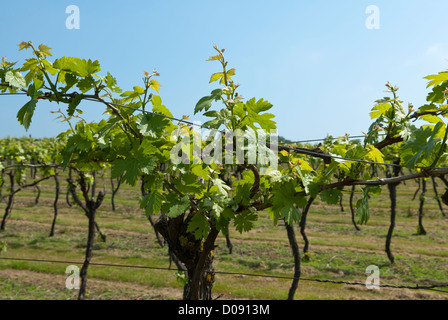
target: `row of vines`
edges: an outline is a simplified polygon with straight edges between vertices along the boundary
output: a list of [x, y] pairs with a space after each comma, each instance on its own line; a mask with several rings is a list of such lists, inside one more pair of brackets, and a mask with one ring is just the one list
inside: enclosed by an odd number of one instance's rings
[[[427, 181], [431, 180], [439, 202], [441, 214], [445, 215], [441, 201], [448, 204], [446, 192], [437, 193], [436, 177], [448, 188], [446, 177], [448, 173], [446, 147], [448, 128], [444, 121], [447, 112], [448, 72], [426, 77], [430, 90], [426, 104], [416, 109], [409, 103], [406, 110], [397, 94], [398, 87], [386, 84], [387, 97], [377, 100], [371, 112], [372, 125], [368, 129], [363, 140], [353, 140], [346, 136], [335, 139], [328, 138], [318, 145], [281, 144], [271, 132], [277, 129], [273, 114], [268, 112], [273, 105], [263, 99], [244, 99], [238, 92], [239, 85], [234, 82], [235, 68], [228, 68], [223, 49], [213, 46], [217, 54], [207, 59], [218, 63], [220, 70], [211, 76], [209, 83], [219, 82], [219, 87], [198, 101], [193, 112], [210, 118], [201, 128], [211, 130], [213, 136], [222, 132], [241, 132], [265, 142], [256, 145], [258, 154], [274, 152], [279, 164], [272, 169], [264, 156], [255, 163], [248, 161], [253, 148], [243, 141], [243, 162], [239, 151], [233, 147], [239, 143], [232, 137], [230, 158], [223, 162], [217, 158], [229, 141], [218, 135], [219, 139], [198, 138], [193, 123], [186, 118], [176, 119], [162, 102], [159, 92], [158, 71], [144, 72], [141, 85], [124, 92], [111, 74], [101, 75], [100, 62], [73, 57], [63, 57], [50, 61], [51, 48], [42, 44], [37, 47], [31, 42], [21, 42], [19, 49], [30, 49], [33, 55], [20, 66], [3, 58], [0, 71], [0, 92], [7, 94], [26, 94], [30, 99], [17, 113], [17, 120], [28, 130], [40, 99], [67, 106], [66, 110], [55, 111], [61, 120], [67, 122], [69, 129], [56, 137], [47, 139], [9, 138], [0, 140], [1, 199], [7, 203], [0, 228], [4, 230], [14, 204], [14, 197], [25, 188], [39, 188], [39, 183], [48, 179], [55, 180], [54, 220], [49, 235], [54, 236], [62, 172], [67, 184], [66, 204], [74, 203], [83, 211], [89, 222], [85, 259], [81, 272], [79, 299], [85, 299], [88, 269], [93, 253], [93, 244], [97, 232], [107, 241], [95, 219], [96, 213], [103, 203], [107, 190], [98, 186], [99, 177], [106, 171], [110, 172], [112, 209], [114, 197], [123, 183], [140, 187], [140, 202], [161, 246], [167, 245], [170, 257], [187, 276], [183, 299], [211, 299], [214, 280], [213, 249], [219, 233], [226, 235], [230, 252], [232, 247], [229, 229], [232, 225], [240, 233], [250, 231], [261, 214], [269, 213], [274, 224], [284, 220], [295, 263], [294, 279], [288, 297], [293, 298], [299, 282], [301, 256], [293, 224], [298, 224], [304, 243], [303, 252], [307, 256], [309, 245], [306, 230], [307, 216], [315, 198], [332, 205], [340, 203], [345, 188], [349, 188], [350, 208], [355, 229], [369, 221], [369, 198], [384, 192], [386, 185], [391, 199], [391, 221], [385, 246], [390, 262], [394, 262], [390, 244], [395, 224], [396, 188], [401, 183], [415, 179], [419, 182], [420, 201], [419, 232], [424, 235], [423, 208]], [[81, 118], [83, 101], [95, 101], [105, 106], [105, 117], [96, 122], [88, 122]], [[197, 144], [201, 150], [208, 150], [214, 161], [198, 161]]]

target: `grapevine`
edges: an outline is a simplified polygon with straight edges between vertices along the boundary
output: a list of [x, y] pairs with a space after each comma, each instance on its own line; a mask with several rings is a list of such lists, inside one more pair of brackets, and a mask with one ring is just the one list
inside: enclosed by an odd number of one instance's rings
[[[55, 168], [70, 170], [68, 182], [73, 200], [85, 213], [89, 220], [88, 238], [84, 264], [81, 272], [82, 282], [79, 299], [84, 299], [95, 231], [95, 213], [103, 202], [105, 190], [96, 191], [96, 171], [110, 169], [113, 179], [134, 186], [141, 180], [142, 207], [155, 230], [168, 245], [170, 253], [187, 275], [183, 299], [211, 299], [214, 279], [213, 252], [218, 234], [227, 235], [232, 224], [240, 233], [250, 231], [261, 214], [268, 212], [274, 224], [284, 220], [294, 255], [296, 276], [300, 277], [300, 257], [292, 227], [297, 222], [305, 242], [304, 253], [309, 251], [305, 229], [307, 215], [314, 199], [330, 204], [339, 204], [345, 187], [351, 187], [351, 196], [356, 191], [362, 195], [352, 210], [360, 225], [369, 221], [369, 197], [380, 194], [382, 185], [389, 188], [391, 203], [391, 220], [386, 247], [391, 263], [390, 241], [394, 227], [396, 186], [403, 181], [419, 178], [442, 177], [448, 173], [448, 168], [438, 166], [446, 162], [445, 152], [448, 130], [443, 120], [448, 111], [446, 102], [448, 74], [442, 73], [426, 77], [432, 90], [426, 99], [428, 103], [415, 110], [411, 104], [405, 109], [397, 93], [398, 87], [386, 84], [389, 96], [378, 100], [370, 113], [373, 124], [368, 128], [363, 142], [352, 142], [346, 137], [338, 140], [328, 139], [318, 146], [280, 145], [271, 131], [277, 129], [274, 115], [268, 112], [273, 105], [264, 99], [245, 99], [238, 93], [239, 85], [234, 82], [235, 68], [229, 68], [223, 50], [214, 45], [215, 54], [207, 60], [219, 64], [219, 71], [211, 75], [209, 82], [220, 86], [198, 101], [193, 111], [211, 119], [201, 126], [211, 130], [219, 139], [199, 139], [191, 121], [175, 119], [158, 94], [161, 85], [155, 78], [160, 74], [156, 71], [143, 73], [142, 83], [125, 92], [118, 87], [117, 80], [109, 73], [101, 75], [100, 62], [73, 57], [63, 57], [50, 61], [51, 48], [42, 44], [37, 47], [31, 41], [19, 43], [19, 50], [30, 49], [33, 55], [20, 67], [3, 59], [0, 71], [0, 92], [16, 93], [23, 92], [31, 98], [17, 113], [18, 122], [28, 130], [39, 101], [44, 100], [67, 105], [67, 110], [59, 112], [71, 128], [57, 137], [62, 142], [59, 156], [45, 160], [20, 159], [18, 166], [2, 152], [1, 171], [14, 165], [18, 171], [8, 171], [11, 188], [10, 201], [19, 188], [36, 186], [40, 179], [15, 189], [14, 181], [24, 174], [22, 164], [42, 163], [44, 169], [53, 171], [42, 179], [56, 177]], [[225, 131], [242, 132], [248, 137], [265, 141], [263, 146], [257, 145], [255, 151], [274, 153], [280, 164], [272, 169], [264, 161], [249, 162], [251, 148], [245, 145], [242, 162], [237, 151], [232, 149], [227, 162], [220, 161], [218, 157], [226, 146]], [[81, 116], [84, 101], [94, 101], [105, 106], [105, 118], [88, 124]], [[211, 161], [200, 161], [194, 149], [208, 150]], [[288, 297], [293, 297], [298, 283], [295, 278]], [[417, 127], [411, 121], [424, 120], [425, 126]], [[410, 174], [403, 174], [401, 168], [417, 170]], [[385, 177], [380, 176], [378, 168], [385, 168]], [[152, 215], [160, 215], [156, 222], [152, 221]]]

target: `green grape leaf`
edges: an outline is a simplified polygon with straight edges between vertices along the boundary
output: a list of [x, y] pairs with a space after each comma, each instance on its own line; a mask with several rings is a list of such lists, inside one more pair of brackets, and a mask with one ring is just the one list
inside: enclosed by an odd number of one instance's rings
[[364, 188], [366, 188], [369, 194], [369, 195], [378, 196], [380, 195], [382, 190], [381, 187], [382, 186], [367, 186]]
[[170, 194], [171, 198], [170, 196], [168, 207], [169, 207], [168, 212], [168, 217], [175, 218], [184, 213], [189, 209], [191, 204], [189, 199], [187, 195], [181, 198], [174, 194]]
[[258, 114], [262, 112], [264, 112], [271, 109], [273, 106], [272, 104], [267, 101], [263, 99], [259, 99], [257, 102], [255, 98], [252, 98], [246, 102], [246, 107], [248, 111]]
[[154, 80], [150, 80], [150, 84], [149, 88], [154, 89], [158, 94], [159, 92], [160, 87], [162, 87], [162, 86], [158, 81]]
[[161, 96], [155, 95], [154, 94], [151, 101], [153, 105], [153, 112], [164, 115], [169, 117], [173, 117], [172, 113], [169, 110], [166, 106], [162, 105], [162, 101], [160, 97]]
[[145, 213], [147, 217], [148, 217], [153, 214], [157, 214], [160, 212], [164, 198], [162, 194], [161, 194], [157, 191], [152, 191], [151, 193], [145, 196], [141, 202], [140, 207], [140, 208], [145, 209]]
[[85, 93], [94, 88], [95, 84], [95, 81], [93, 77], [89, 75], [90, 76], [87, 76], [78, 81], [77, 86], [81, 91], [83, 93]]
[[141, 134], [154, 138], [159, 138], [163, 136], [165, 128], [170, 125], [170, 121], [166, 118], [157, 115], [146, 113], [147, 114], [143, 114], [138, 115], [136, 119], [137, 128]]
[[28, 93], [31, 98], [31, 100], [26, 103], [18, 112], [17, 114], [17, 118], [20, 124], [23, 125], [26, 130], [28, 130], [30, 126], [32, 117], [38, 101], [37, 98], [39, 96], [40, 92], [38, 92], [35, 88], [34, 84], [31, 84], [28, 88]]
[[220, 80], [223, 76], [224, 78], [224, 74], [223, 72], [220, 72], [212, 74], [211, 78], [210, 79], [209, 83], [211, 83], [215, 81]]
[[[305, 190], [306, 194], [309, 194], [310, 192], [310, 188], [309, 190], [310, 185], [313, 181], [315, 177], [316, 176], [312, 173], [306, 170], [304, 170], [300, 167], [302, 166], [296, 166], [295, 168], [300, 177]], [[311, 168], [310, 168], [311, 170], [313, 169]]]
[[228, 233], [229, 231], [229, 224], [231, 220], [235, 217], [234, 211], [230, 208], [229, 207], [225, 207], [221, 213], [219, 219], [216, 219], [216, 228], [222, 232], [225, 237]]
[[[211, 77], [209, 83], [216, 82], [214, 81], [220, 80], [221, 85], [222, 84], [225, 84], [224, 74], [223, 72], [219, 72], [217, 73], [213, 73]], [[227, 80], [230, 80], [232, 75], [234, 75], [236, 74], [236, 70], [233, 68], [226, 72], [226, 76]]]
[[257, 221], [258, 217], [254, 212], [250, 211], [245, 211], [241, 213], [236, 215], [234, 221], [234, 225], [237, 231], [241, 233], [246, 232], [252, 229], [254, 225], [254, 222]]
[[36, 86], [34, 84], [30, 84], [28, 87], [28, 95], [30, 96], [31, 100], [36, 100], [37, 103], [37, 99], [41, 93], [42, 92], [40, 92], [36, 90]]
[[214, 178], [216, 179], [212, 179], [213, 185], [214, 185], [211, 189], [211, 190], [215, 190], [215, 187], [218, 191], [218, 193], [225, 197], [229, 196], [228, 195], [228, 191], [232, 188], [227, 185], [226, 185], [224, 181], [218, 178]]
[[83, 78], [89, 76], [93, 75], [101, 70], [100, 65], [98, 60], [92, 61], [90, 59], [88, 60], [83, 59], [75, 58], [76, 63], [73, 71], [77, 72], [78, 75]]
[[205, 61], [212, 61], [221, 59], [222, 55], [220, 54], [217, 55], [208, 57], [210, 58]]
[[234, 197], [234, 201], [236, 204], [240, 204], [244, 206], [245, 206], [249, 205], [250, 201], [250, 193], [251, 185], [247, 183], [241, 184], [241, 183], [236, 186]]
[[115, 160], [112, 164], [112, 171], [111, 169], [112, 178], [119, 178], [123, 173], [123, 181], [128, 183], [133, 186], [135, 186], [137, 181], [140, 176], [139, 167], [139, 161], [132, 157], [125, 159], [119, 159]]
[[51, 52], [50, 51], [51, 48], [43, 44], [40, 44], [38, 47], [39, 50], [43, 55], [48, 56], [52, 56]]
[[193, 194], [193, 193], [197, 194], [197, 197], [201, 195], [205, 188], [205, 186], [202, 182], [197, 179], [198, 178], [194, 173], [190, 173], [188, 172], [184, 174], [179, 178], [173, 180], [173, 183], [176, 187], [181, 193], [188, 193]]
[[73, 73], [82, 78], [88, 77], [100, 71], [101, 69], [98, 60], [94, 61], [82, 59], [75, 57], [64, 57], [57, 59], [53, 62], [52, 67], [59, 70]]
[[191, 170], [193, 173], [199, 177], [201, 177], [206, 180], [210, 179], [209, 178], [209, 175], [210, 173], [206, 165], [202, 163], [203, 164], [196, 164], [192, 165]]
[[236, 74], [236, 69], [234, 68], [230, 68], [232, 69], [229, 69], [226, 73], [228, 79], [230, 79], [230, 76], [232, 76]]
[[133, 91], [136, 95], [137, 93], [137, 96], [141, 95], [145, 93], [145, 90], [139, 86], [135, 86], [133, 87], [134, 91]]
[[211, 215], [216, 219], [220, 219], [223, 212], [230, 202], [231, 201], [227, 198], [222, 196], [214, 196], [213, 199], [207, 198], [204, 201], [202, 210], [210, 210]]
[[[428, 93], [426, 100], [429, 102], [442, 104], [445, 100], [446, 99], [446, 95], [445, 93], [448, 87], [448, 81], [445, 81], [439, 85], [433, 87], [431, 92]], [[419, 110], [421, 109], [420, 107]]]
[[372, 145], [367, 145], [366, 149], [367, 149], [368, 152], [367, 153], [365, 156], [366, 159], [372, 161], [376, 162], [380, 162], [380, 163], [384, 162], [383, 155], [380, 150], [379, 150], [375, 147]]
[[316, 198], [317, 196], [320, 192], [320, 185], [316, 183], [311, 183], [308, 185], [309, 195], [311, 197]]
[[275, 116], [270, 113], [263, 113], [272, 108], [273, 105], [267, 101], [263, 99], [259, 99], [258, 102], [254, 97], [245, 103], [238, 103], [235, 112], [243, 120], [241, 125], [246, 125], [250, 127], [255, 130], [259, 129], [254, 124], [259, 124], [259, 128], [267, 131], [271, 130], [276, 129], [276, 122], [272, 120]]
[[34, 79], [41, 75], [42, 75], [42, 71], [39, 68], [39, 63], [37, 59], [33, 58], [28, 58], [30, 59], [26, 59], [26, 61], [20, 69], [20, 71], [30, 71], [25, 75], [25, 79], [27, 84], [31, 82]]
[[42, 65], [44, 65], [46, 71], [52, 75], [54, 75], [58, 73], [58, 69], [54, 68], [52, 63], [45, 59], [40, 61]]
[[220, 111], [209, 111], [205, 113], [204, 112], [204, 116], [210, 117], [214, 117], [216, 118], [206, 122], [201, 126], [205, 128], [218, 129], [222, 125], [224, 125], [230, 121], [232, 116], [231, 111], [226, 108], [224, 108]]
[[329, 204], [338, 204], [339, 202], [339, 200], [342, 195], [342, 194], [341, 190], [331, 188], [333, 189], [329, 189], [323, 190], [320, 194], [320, 196], [321, 200]]
[[197, 213], [191, 218], [187, 228], [187, 232], [194, 232], [196, 240], [197, 239], [201, 239], [206, 238], [208, 234], [210, 231], [210, 226], [207, 219], [203, 214]]
[[19, 45], [18, 43], [19, 49], [20, 52], [21, 50], [30, 48], [32, 44], [29, 42], [22, 41]]
[[436, 138], [438, 131], [443, 128], [443, 122], [438, 122], [432, 129], [430, 126], [422, 127], [417, 130], [413, 134], [403, 147], [401, 155], [402, 162], [406, 164], [407, 167], [411, 168], [415, 168], [415, 167], [419, 161], [429, 165], [430, 160], [429, 158], [432, 154], [437, 142], [440, 142], [441, 138]]
[[356, 215], [358, 218], [358, 223], [361, 224], [366, 224], [368, 221], [370, 216], [369, 211], [369, 203], [368, 194], [369, 196], [368, 188], [362, 188], [362, 192], [363, 192], [362, 198], [357, 201], [356, 206]]
[[66, 92], [71, 88], [77, 83], [77, 76], [72, 73], [70, 73], [66, 72], [64, 78], [66, 86], [63, 90], [65, 92]]
[[303, 208], [307, 203], [306, 197], [301, 194], [297, 194], [294, 184], [290, 182], [284, 182], [282, 183], [278, 183], [279, 187], [272, 189], [272, 206], [269, 210], [273, 219], [276, 225], [278, 218], [283, 218], [288, 224], [292, 224], [295, 221], [299, 221], [301, 213], [298, 208]]
[[12, 87], [16, 90], [18, 90], [24, 87], [26, 87], [26, 81], [22, 74], [20, 72], [16, 71], [7, 71], [5, 75], [5, 81]]
[[430, 123], [438, 124], [436, 123], [441, 122], [443, 123], [443, 120], [437, 116], [428, 114], [429, 115], [424, 115], [419, 118]]
[[75, 73], [78, 75], [76, 71], [76, 63], [79, 59], [80, 58], [70, 57], [65, 57], [65, 56], [55, 60], [53, 63], [53, 67], [62, 71], [70, 72]]
[[372, 112], [370, 112], [370, 115], [371, 119], [375, 119], [379, 117], [381, 115], [386, 114], [386, 112], [388, 112], [391, 107], [391, 104], [389, 103], [381, 103], [383, 104], [378, 104], [372, 108]]
[[200, 99], [196, 105], [194, 110], [194, 114], [197, 114], [198, 112], [202, 112], [203, 110], [207, 111], [209, 110], [211, 106], [213, 101], [217, 101], [221, 98], [222, 90], [220, 89], [216, 89], [212, 91], [210, 96], [206, 96]]
[[117, 81], [108, 71], [107, 74], [104, 80], [105, 80], [106, 86], [108, 88], [113, 92], [117, 93], [121, 93], [123, 91], [117, 85]]
[[427, 88], [429, 88], [431, 86], [437, 86], [441, 83], [445, 81], [448, 81], [448, 72], [440, 72], [439, 74], [435, 75], [430, 75], [423, 78], [431, 81], [427, 84]]
[[72, 116], [74, 113], [78, 105], [79, 105], [83, 98], [83, 94], [75, 94], [70, 100], [70, 101], [68, 105], [67, 112], [68, 116]]

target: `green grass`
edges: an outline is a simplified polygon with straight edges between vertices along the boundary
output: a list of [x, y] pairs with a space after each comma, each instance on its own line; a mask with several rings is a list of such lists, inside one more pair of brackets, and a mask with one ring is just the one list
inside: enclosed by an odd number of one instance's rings
[[[386, 189], [381, 196], [370, 198], [371, 217], [367, 225], [361, 225], [361, 231], [354, 230], [349, 213], [348, 194], [344, 194], [343, 204], [344, 212], [337, 206], [329, 206], [317, 200], [309, 212], [306, 232], [310, 241], [310, 259], [302, 260], [302, 277], [308, 279], [323, 279], [364, 282], [366, 278], [365, 270], [368, 265], [380, 266], [381, 283], [413, 285], [448, 282], [448, 220], [442, 217], [429, 185], [425, 207], [424, 225], [429, 234], [425, 236], [416, 236], [418, 200], [411, 201], [416, 187], [414, 181], [398, 187], [397, 220], [391, 247], [397, 262], [391, 266], [384, 251], [384, 244], [389, 224], [389, 201]], [[223, 235], [218, 236], [214, 264], [216, 273], [213, 295], [239, 299], [286, 299], [291, 281], [287, 279], [264, 278], [245, 275], [227, 275], [220, 272], [293, 276], [294, 264], [285, 229], [281, 224], [274, 226], [267, 213], [261, 213], [254, 229], [247, 233], [241, 234], [232, 229], [230, 235], [234, 247], [233, 254], [229, 254]], [[8, 244], [7, 252], [0, 253], [0, 257], [58, 260], [82, 262], [86, 243], [87, 229], [87, 219], [77, 206], [70, 207], [66, 204], [64, 186], [59, 202], [59, 213], [54, 237], [48, 237], [53, 216], [53, 180], [43, 182], [39, 204], [34, 205], [35, 193], [32, 189], [19, 193], [5, 231], [0, 234], [0, 241]], [[95, 241], [93, 262], [100, 263], [134, 265], [167, 268], [169, 264], [166, 247], [162, 249], [157, 242], [152, 228], [138, 205], [139, 189], [123, 185], [116, 197], [117, 211], [111, 211], [110, 191], [97, 215], [97, 222], [107, 235], [107, 242]], [[182, 293], [182, 285], [177, 279], [175, 271], [93, 266], [89, 268], [88, 294], [90, 299], [178, 299]], [[0, 299], [76, 299], [76, 291], [65, 289], [65, 264], [0, 260]], [[412, 291], [400, 289], [381, 289], [379, 293], [365, 288], [306, 281], [300, 281], [296, 299], [448, 299], [448, 294], [425, 291]], [[300, 247], [304, 244], [296, 226], [296, 234]], [[4, 212], [5, 204], [0, 202], [0, 215]], [[104, 179], [105, 187], [109, 188], [108, 179]]]

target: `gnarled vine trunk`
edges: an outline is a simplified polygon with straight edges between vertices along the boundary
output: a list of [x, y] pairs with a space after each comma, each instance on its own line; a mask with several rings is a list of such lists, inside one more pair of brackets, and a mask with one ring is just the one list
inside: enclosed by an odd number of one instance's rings
[[417, 234], [420, 235], [426, 235], [426, 231], [424, 228], [423, 224], [424, 208], [425, 199], [426, 191], [426, 180], [424, 179], [422, 179], [422, 191], [420, 197], [420, 201], [418, 217], [418, 227]]
[[357, 186], [353, 185], [350, 193], [349, 204], [351, 213], [351, 217], [352, 223], [357, 231], [359, 231], [361, 230], [359, 226], [357, 225], [355, 217], [355, 210], [353, 205], [353, 201], [355, 189], [355, 187]]
[[441, 213], [443, 217], [446, 217], [446, 215], [443, 209], [442, 203], [441, 203], [439, 194], [438, 193], [437, 186], [438, 186], [436, 182], [434, 177], [431, 177], [432, 181], [433, 189], [435, 194], [435, 198], [437, 202]]
[[288, 224], [285, 220], [285, 226], [287, 231], [288, 239], [290, 244], [294, 259], [294, 278], [291, 284], [291, 286], [288, 293], [288, 300], [293, 300], [294, 298], [295, 293], [298, 287], [298, 285], [301, 273], [301, 260], [299, 247], [296, 239], [295, 232], [293, 226], [293, 225]]
[[394, 262], [394, 256], [391, 251], [391, 243], [394, 227], [395, 229], [396, 208], [396, 184], [390, 184], [388, 186], [391, 203], [391, 209], [390, 224], [386, 238], [385, 248], [388, 258], [393, 265]]
[[81, 284], [79, 293], [78, 298], [80, 300], [84, 300], [86, 296], [87, 280], [87, 274], [88, 270], [93, 254], [93, 248], [95, 237], [95, 221], [96, 209], [93, 207], [88, 209], [89, 210], [88, 217], [89, 220], [88, 225], [88, 234], [87, 243], [84, 262], [80, 272]]
[[1, 223], [0, 230], [3, 231], [5, 230], [6, 222], [7, 219], [12, 210], [13, 204], [14, 206], [15, 184], [15, 176], [13, 172], [9, 172], [6, 174], [8, 174], [10, 181], [10, 195], [8, 196], [8, 200], [4, 215]]
[[51, 237], [54, 236], [55, 227], [56, 221], [58, 214], [58, 205], [57, 207], [60, 191], [60, 185], [57, 173], [56, 172], [54, 176], [55, 184], [55, 198], [53, 203], [54, 213], [52, 224], [49, 236]]
[[81, 282], [80, 290], [78, 296], [78, 300], [83, 300], [86, 298], [87, 278], [87, 274], [91, 259], [93, 255], [93, 247], [95, 239], [95, 232], [98, 228], [95, 218], [97, 209], [100, 207], [104, 199], [105, 194], [103, 191], [99, 191], [97, 196], [95, 193], [95, 173], [93, 174], [94, 180], [91, 189], [91, 194], [88, 193], [89, 189], [85, 180], [84, 173], [78, 171], [79, 175], [78, 180], [84, 201], [81, 201], [76, 192], [76, 187], [73, 182], [71, 174], [67, 180], [69, 184], [69, 190], [74, 200], [85, 213], [88, 219], [88, 230], [87, 243], [83, 265], [80, 272]]
[[[396, 211], [396, 189], [400, 182], [396, 183], [392, 183], [388, 184], [389, 193], [391, 204], [391, 211], [390, 224], [386, 238], [385, 248], [388, 258], [393, 265], [395, 257], [394, 256], [391, 250], [391, 244], [393, 232], [395, 227]], [[393, 168], [393, 176], [398, 177], [400, 173], [400, 167], [397, 166]], [[389, 179], [391, 177], [391, 173], [387, 169], [386, 175]], [[400, 161], [395, 159], [394, 164], [399, 165]]]
[[185, 219], [185, 213], [175, 218], [168, 218], [166, 214], [163, 214], [154, 225], [155, 229], [162, 235], [168, 244], [171, 252], [186, 266], [188, 281], [184, 288], [183, 300], [212, 300], [212, 289], [214, 281], [213, 256], [214, 243], [219, 232], [213, 225], [205, 241], [196, 239], [194, 233], [187, 230], [189, 219]]
[[313, 202], [315, 198], [311, 197], [310, 197], [307, 204], [303, 210], [299, 224], [300, 230], [300, 232], [304, 241], [303, 253], [304, 251], [305, 255], [309, 250], [309, 241], [305, 231], [306, 227], [306, 222], [307, 216], [309, 209]]

